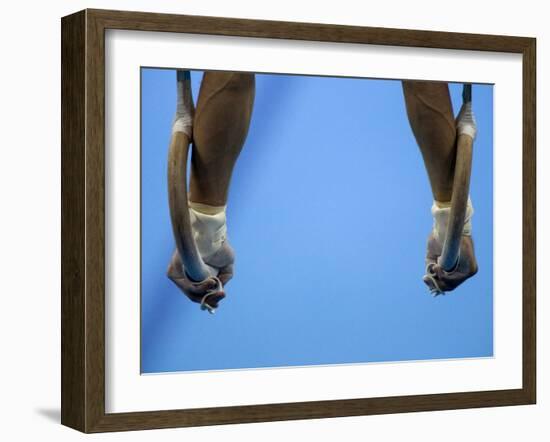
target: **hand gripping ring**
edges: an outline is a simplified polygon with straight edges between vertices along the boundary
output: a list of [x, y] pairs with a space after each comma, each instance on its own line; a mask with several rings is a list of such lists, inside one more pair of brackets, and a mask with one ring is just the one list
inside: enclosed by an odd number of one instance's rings
[[[430, 289], [430, 293], [435, 297], [441, 295], [445, 295], [446, 293], [440, 286], [436, 278], [437, 274], [434, 270], [436, 264], [432, 262], [426, 266], [426, 273], [424, 276], [424, 281], [428, 280], [432, 283], [432, 287]], [[442, 270], [446, 274], [451, 274], [458, 270], [460, 255], [460, 250], [459, 250], [456, 263], [454, 268], [450, 271]]]
[[431, 263], [427, 265], [426, 269], [426, 273], [423, 278], [425, 282], [428, 280], [431, 282], [430, 293], [435, 297], [439, 295], [444, 295], [445, 293], [440, 287], [435, 277], [436, 275], [435, 271], [433, 269], [435, 265], [434, 263]]
[[[216, 282], [216, 287], [208, 291], [202, 298], [200, 304], [201, 310], [206, 310], [212, 314], [217, 309], [208, 303], [209, 297], [223, 290], [223, 284], [217, 277], [212, 274], [213, 269], [205, 264], [198, 249], [193, 232], [189, 213], [187, 185], [180, 185], [180, 183], [187, 183], [187, 166], [190, 147], [189, 126], [192, 120], [192, 103], [191, 84], [189, 71], [177, 70], [177, 94], [178, 106], [175, 121], [184, 121], [185, 124], [174, 124], [169, 151], [168, 184], [171, 222], [177, 250], [181, 258], [183, 267], [189, 280], [205, 282], [212, 277]], [[182, 167], [175, 167], [176, 164], [185, 165]]]
[[[446, 274], [454, 273], [457, 269], [460, 257], [460, 247], [464, 226], [464, 222], [467, 211], [472, 163], [473, 141], [475, 130], [469, 132], [462, 130], [457, 133], [457, 141], [455, 167], [451, 200], [451, 206], [445, 239], [443, 243], [442, 251], [437, 263]], [[426, 274], [423, 279], [430, 287], [430, 291], [433, 296], [437, 296], [446, 293], [439, 285], [434, 268], [435, 264], [429, 263], [426, 269]], [[463, 88], [463, 104], [462, 109], [468, 110], [469, 124], [476, 124], [471, 110], [472, 101], [471, 84], [465, 84]]]
[[201, 310], [207, 310], [211, 314], [215, 314], [216, 308], [207, 303], [207, 298], [223, 290], [223, 285], [220, 279], [216, 276], [212, 276], [208, 279], [214, 279], [216, 282], [216, 286], [208, 291], [201, 299], [200, 306]]

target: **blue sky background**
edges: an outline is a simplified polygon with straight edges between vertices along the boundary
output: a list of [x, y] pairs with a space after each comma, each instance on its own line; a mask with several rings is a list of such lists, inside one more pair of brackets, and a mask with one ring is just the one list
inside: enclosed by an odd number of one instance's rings
[[[228, 235], [237, 255], [234, 279], [226, 286], [227, 296], [215, 315], [209, 315], [187, 299], [165, 275], [174, 244], [169, 217], [166, 182], [167, 154], [175, 103], [176, 71], [142, 68], [142, 220], [142, 291], [142, 373], [354, 363], [491, 356], [493, 352], [493, 161], [493, 86], [473, 85], [474, 109], [478, 124], [478, 136], [475, 142], [471, 194], [474, 207], [473, 234], [480, 272], [449, 295], [432, 298], [422, 280], [427, 237], [431, 229], [431, 193], [423, 162], [407, 120], [400, 81], [257, 74], [256, 97], [249, 134], [234, 172], [228, 203]], [[462, 84], [449, 85], [456, 114], [461, 104]], [[196, 101], [202, 73], [192, 72], [193, 90]]]

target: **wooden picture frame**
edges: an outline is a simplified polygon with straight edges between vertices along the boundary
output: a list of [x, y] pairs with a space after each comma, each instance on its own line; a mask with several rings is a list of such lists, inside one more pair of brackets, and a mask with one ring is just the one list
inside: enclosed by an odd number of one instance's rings
[[[62, 19], [62, 338], [62, 424], [86, 432], [97, 432], [333, 417], [528, 404], [534, 404], [536, 399], [536, 93], [536, 42], [533, 38], [301, 23], [101, 10], [84, 10]], [[105, 29], [114, 29], [296, 40], [500, 52], [521, 54], [523, 70], [523, 282], [523, 345], [522, 354], [523, 386], [519, 389], [288, 403], [106, 414], [105, 407], [105, 78]]]

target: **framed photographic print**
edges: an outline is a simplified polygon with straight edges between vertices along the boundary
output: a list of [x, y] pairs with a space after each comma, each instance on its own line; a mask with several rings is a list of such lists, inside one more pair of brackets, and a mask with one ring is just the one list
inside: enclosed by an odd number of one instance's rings
[[530, 404], [536, 399], [535, 302], [536, 283], [535, 212], [535, 38], [98, 10], [87, 10], [62, 18], [62, 423], [85, 432], [98, 432]]

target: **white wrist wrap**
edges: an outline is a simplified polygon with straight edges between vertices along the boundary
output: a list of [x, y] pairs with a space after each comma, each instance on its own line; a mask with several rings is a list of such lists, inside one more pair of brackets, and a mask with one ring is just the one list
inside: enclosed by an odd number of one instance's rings
[[459, 135], [464, 134], [468, 135], [473, 139], [475, 139], [477, 132], [477, 127], [474, 114], [473, 115], [472, 102], [467, 102], [462, 105], [461, 109], [457, 118], [457, 134]]
[[194, 237], [197, 247], [202, 258], [206, 259], [215, 253], [220, 249], [227, 237], [226, 216], [226, 211], [224, 206], [220, 212], [213, 214], [208, 214], [197, 211], [192, 207], [193, 203], [189, 203], [190, 219]]
[[173, 122], [172, 129], [172, 133], [181, 132], [185, 133], [190, 139], [192, 135], [193, 120], [195, 111], [193, 101], [190, 74], [188, 71], [177, 71], [177, 100], [176, 111]]
[[[434, 219], [433, 228], [433, 233], [437, 241], [441, 244], [444, 242], [446, 235], [450, 213], [450, 203], [441, 203], [434, 201], [431, 210], [432, 215]], [[474, 213], [474, 210], [470, 198], [468, 200], [462, 235], [471, 236], [472, 228], [471, 219]]]

